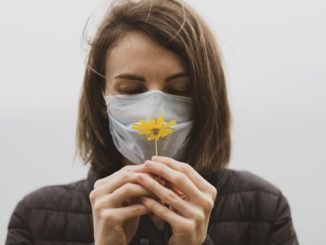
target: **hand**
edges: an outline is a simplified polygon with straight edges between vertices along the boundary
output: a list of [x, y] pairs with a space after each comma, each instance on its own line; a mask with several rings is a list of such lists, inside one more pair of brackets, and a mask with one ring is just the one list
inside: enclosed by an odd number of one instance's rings
[[[154, 194], [164, 203], [168, 204], [170, 208], [164, 206], [154, 199], [147, 197], [141, 197], [141, 202], [153, 213], [170, 224], [172, 229], [172, 234], [168, 244], [173, 245], [177, 244], [198, 245], [203, 243], [206, 237], [209, 219], [217, 194], [216, 188], [208, 182], [188, 164], [177, 161], [171, 158], [166, 157], [154, 156], [151, 161], [146, 161], [144, 165], [146, 172], [161, 176], [171, 184], [174, 188], [167, 188], [146, 175], [138, 175], [137, 180], [140, 184]], [[178, 191], [173, 191], [173, 189]]]
[[[148, 195], [152, 196], [152, 193], [137, 183], [136, 179], [141, 174], [136, 171], [143, 171], [145, 165], [141, 164], [142, 165], [127, 165], [111, 175], [102, 179], [97, 180], [94, 185], [94, 190], [92, 190], [89, 197], [91, 202], [93, 215], [94, 233], [95, 245], [113, 244], [124, 245], [129, 244], [136, 232], [139, 222], [139, 216], [144, 215], [150, 211], [140, 202], [138, 197], [144, 195]], [[150, 175], [142, 173], [143, 175], [154, 181]]]

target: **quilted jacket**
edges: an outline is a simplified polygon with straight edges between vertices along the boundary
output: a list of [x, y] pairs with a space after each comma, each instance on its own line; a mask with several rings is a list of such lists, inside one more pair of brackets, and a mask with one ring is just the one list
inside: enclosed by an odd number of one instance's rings
[[[203, 244], [210, 245], [298, 245], [297, 236], [293, 226], [290, 208], [286, 198], [279, 189], [267, 181], [247, 171], [227, 169], [217, 175], [207, 174], [202, 176], [217, 188], [218, 196], [211, 214], [206, 239]], [[90, 168], [87, 178], [67, 184], [43, 187], [30, 193], [17, 203], [9, 222], [6, 245], [22, 244], [27, 245], [33, 244], [40, 245], [79, 245], [94, 244], [92, 214], [89, 196], [96, 180], [103, 177]], [[142, 215], [140, 220], [137, 232], [130, 244], [134, 245], [147, 244], [161, 245], [166, 243], [171, 234], [171, 226], [165, 222], [165, 229], [161, 232], [157, 230], [155, 224], [148, 215]]]

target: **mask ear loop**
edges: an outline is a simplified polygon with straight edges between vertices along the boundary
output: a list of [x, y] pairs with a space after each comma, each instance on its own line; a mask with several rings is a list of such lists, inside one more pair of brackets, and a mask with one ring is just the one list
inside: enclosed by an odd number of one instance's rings
[[93, 72], [104, 79], [106, 79], [106, 77], [100, 73], [98, 72], [93, 68], [89, 65], [86, 66]]
[[[100, 77], [104, 79], [105, 82], [106, 78], [105, 75], [102, 74], [92, 67], [90, 65], [86, 64], [85, 64], [87, 67], [88, 68], [94, 73]], [[107, 95], [105, 95], [105, 91], [102, 90], [102, 92], [101, 90], [104, 100]], [[114, 95], [113, 91], [110, 90], [110, 94], [114, 96], [115, 94]]]
[[[100, 77], [104, 79], [105, 82], [106, 78], [106, 77], [97, 71], [92, 67], [90, 65], [86, 65], [87, 67], [88, 68], [94, 73]], [[106, 96], [103, 90], [101, 91], [102, 93], [103, 98], [105, 101], [106, 102], [105, 96], [106, 98]]]
[[[85, 64], [87, 67], [88, 68], [93, 72], [100, 77], [104, 79], [104, 83], [106, 81], [106, 77], [100, 73], [95, 69], [89, 65], [87, 64]], [[102, 93], [102, 97], [106, 105], [107, 107], [108, 105], [108, 103], [106, 99], [107, 95], [105, 95], [105, 91], [102, 90], [101, 93]]]

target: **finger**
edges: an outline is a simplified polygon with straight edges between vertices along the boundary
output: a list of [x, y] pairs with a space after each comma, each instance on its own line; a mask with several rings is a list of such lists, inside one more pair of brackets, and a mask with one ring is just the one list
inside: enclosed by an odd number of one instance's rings
[[152, 159], [153, 161], [162, 163], [166, 165], [175, 170], [179, 171], [183, 173], [197, 186], [199, 190], [205, 193], [209, 193], [213, 198], [215, 201], [216, 195], [216, 188], [207, 181], [190, 165], [186, 163], [180, 162], [168, 157], [160, 156], [153, 156]]
[[102, 219], [109, 220], [111, 224], [119, 224], [123, 223], [127, 220], [143, 215], [150, 212], [145, 205], [141, 204], [134, 204], [134, 205], [112, 209], [104, 209], [98, 214], [100, 215]]
[[139, 175], [137, 179], [141, 185], [147, 189], [159, 198], [163, 203], [163, 204], [167, 204], [173, 208], [180, 214], [183, 216], [195, 219], [201, 218], [202, 214], [200, 210], [201, 209], [196, 208], [196, 206], [182, 199], [175, 193], [171, 190], [161, 185], [151, 178], [150, 178], [145, 175]]
[[[107, 182], [93, 190], [95, 196], [101, 196], [107, 194], [113, 193], [114, 191], [122, 186], [127, 183], [137, 183], [137, 181], [136, 179], [139, 174], [140, 173], [128, 172], [120, 172], [118, 175], [112, 176], [110, 180], [107, 181]], [[149, 176], [151, 175], [149, 174], [148, 174]]]
[[162, 205], [158, 202], [150, 198], [145, 197], [141, 197], [140, 199], [142, 203], [148, 210], [156, 215], [163, 220], [167, 222], [172, 226], [174, 230], [177, 229], [185, 229], [190, 226], [194, 225], [193, 221], [189, 219], [185, 218], [166, 207]]
[[164, 186], [174, 191], [178, 196], [184, 200], [188, 199], [187, 198], [186, 195], [169, 182], [170, 181], [165, 180], [165, 182], [164, 180], [165, 184]]
[[122, 173], [126, 173], [138, 171], [145, 167], [142, 165], [144, 164], [140, 164], [136, 165], [127, 165], [121, 168], [121, 169], [106, 177], [101, 179], [98, 179], [94, 184], [94, 189], [100, 188], [102, 186], [106, 184], [112, 180], [114, 178], [122, 174]]
[[145, 169], [151, 173], [153, 173], [161, 176], [175, 186], [188, 197], [189, 200], [194, 201], [201, 202], [202, 198], [207, 198], [187, 176], [181, 172], [175, 170], [164, 164], [163, 164], [148, 160], [148, 161], [145, 162]]
[[129, 199], [133, 197], [146, 195], [153, 196], [153, 194], [149, 191], [143, 187], [137, 184], [127, 183], [113, 192], [112, 194], [103, 196], [95, 201], [94, 208], [94, 210], [99, 210], [105, 208], [113, 208], [120, 207], [122, 203]]

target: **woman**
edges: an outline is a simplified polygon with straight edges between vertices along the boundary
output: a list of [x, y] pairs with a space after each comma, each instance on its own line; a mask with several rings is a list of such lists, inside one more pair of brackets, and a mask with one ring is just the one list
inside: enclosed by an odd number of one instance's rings
[[64, 185], [44, 187], [27, 195], [18, 203], [10, 221], [6, 244], [134, 244], [229, 244], [299, 244], [292, 223], [289, 204], [278, 188], [250, 172], [227, 169], [230, 156], [230, 114], [224, 75], [219, 52], [214, 37], [205, 23], [190, 7], [177, 0], [139, 1], [121, 1], [111, 7], [98, 29], [90, 49], [80, 102], [77, 132], [77, 144], [79, 152], [85, 163], [90, 163], [91, 167], [87, 179]]

